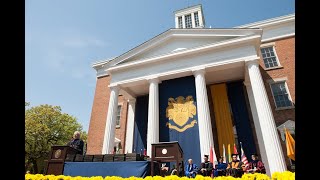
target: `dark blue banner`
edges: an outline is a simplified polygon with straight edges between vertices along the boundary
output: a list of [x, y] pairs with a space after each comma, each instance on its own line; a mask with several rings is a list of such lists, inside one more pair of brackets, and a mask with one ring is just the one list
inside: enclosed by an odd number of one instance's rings
[[201, 160], [200, 148], [199, 135], [199, 130], [197, 114], [195, 82], [194, 76], [190, 76], [186, 77], [180, 78], [164, 81], [159, 85], [159, 118], [160, 136], [159, 141], [162, 142], [178, 141], [183, 151], [184, 155], [184, 159], [185, 165], [189, 158], [193, 159], [193, 162], [200, 166]]
[[146, 96], [140, 96], [136, 98], [135, 114], [134, 131], [133, 151], [133, 152], [143, 154], [143, 150], [147, 148], [147, 132], [148, 112], [148, 95], [144, 95]]
[[137, 177], [143, 177], [143, 178], [150, 175], [150, 162], [146, 161], [126, 161], [124, 162], [66, 162], [64, 165], [63, 175], [68, 176], [80, 176], [87, 177], [98, 176], [102, 176], [103, 178], [106, 176], [119, 176], [124, 178], [128, 178], [132, 176]]
[[[241, 80], [240, 82], [238, 82], [228, 83], [227, 85], [229, 101], [231, 105], [233, 116], [235, 123], [238, 138], [238, 142], [239, 146], [241, 141], [242, 142], [242, 146], [245, 154], [248, 159], [248, 161], [251, 161], [251, 154], [256, 153], [257, 153], [253, 136], [253, 129], [251, 128], [248, 111], [245, 97], [243, 84]], [[238, 148], [238, 152], [241, 152], [240, 147], [236, 147]]]

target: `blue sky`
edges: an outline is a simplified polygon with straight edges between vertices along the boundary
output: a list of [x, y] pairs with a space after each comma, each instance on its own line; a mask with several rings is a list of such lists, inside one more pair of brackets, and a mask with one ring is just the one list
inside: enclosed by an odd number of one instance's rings
[[47, 104], [61, 106], [63, 112], [75, 116], [82, 125], [84, 130], [88, 131], [96, 83], [95, 70], [91, 67], [94, 62], [120, 55], [138, 45], [167, 30], [174, 27], [174, 11], [198, 4], [202, 4], [205, 19], [206, 27], [219, 28], [228, 28], [279, 16], [295, 13], [295, 0], [289, 0], [174, 0], [67, 0], [27, 0], [25, 8], [25, 81], [25, 93], [26, 101], [31, 103], [31, 107], [43, 104]]

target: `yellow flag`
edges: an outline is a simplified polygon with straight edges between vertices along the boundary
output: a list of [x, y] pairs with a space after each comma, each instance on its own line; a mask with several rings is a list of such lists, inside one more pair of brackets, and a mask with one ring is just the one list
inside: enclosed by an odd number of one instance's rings
[[231, 148], [229, 143], [228, 146], [228, 155], [229, 161], [227, 162], [231, 162], [232, 161], [231, 152]]
[[295, 141], [289, 132], [286, 128], [284, 128], [285, 130], [286, 141], [287, 155], [290, 159], [295, 160]]

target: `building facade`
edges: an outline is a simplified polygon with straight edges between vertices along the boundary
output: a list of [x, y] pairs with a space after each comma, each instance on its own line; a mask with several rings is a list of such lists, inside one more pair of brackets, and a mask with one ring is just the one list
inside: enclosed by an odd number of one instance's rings
[[[250, 160], [250, 153], [258, 153], [266, 166], [268, 175], [277, 171], [294, 170], [294, 163], [286, 155], [284, 132], [284, 126], [294, 135], [295, 111], [294, 107], [295, 97], [295, 15], [291, 14], [232, 28], [205, 28], [205, 22], [201, 5], [196, 5], [175, 12], [175, 28], [170, 29], [117, 57], [94, 63], [93, 67], [97, 72], [96, 86], [88, 134], [87, 154], [97, 154], [141, 152], [146, 149], [147, 155], [151, 155], [151, 143], [176, 140], [182, 144], [185, 154], [199, 162], [205, 154], [210, 154], [210, 148], [214, 148], [217, 155], [223, 155], [223, 150], [235, 146], [239, 151], [242, 144], [246, 155]], [[192, 150], [189, 150], [189, 144], [192, 144]]]

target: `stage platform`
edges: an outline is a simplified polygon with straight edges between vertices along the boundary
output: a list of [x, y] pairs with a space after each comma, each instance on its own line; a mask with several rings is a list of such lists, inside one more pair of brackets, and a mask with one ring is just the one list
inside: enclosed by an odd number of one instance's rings
[[82, 177], [100, 176], [104, 177], [107, 176], [119, 176], [124, 178], [132, 176], [139, 177], [145, 177], [150, 175], [150, 166], [151, 162], [149, 161], [124, 161], [122, 162], [65, 162], [64, 166], [63, 175], [72, 176], [84, 176]]

